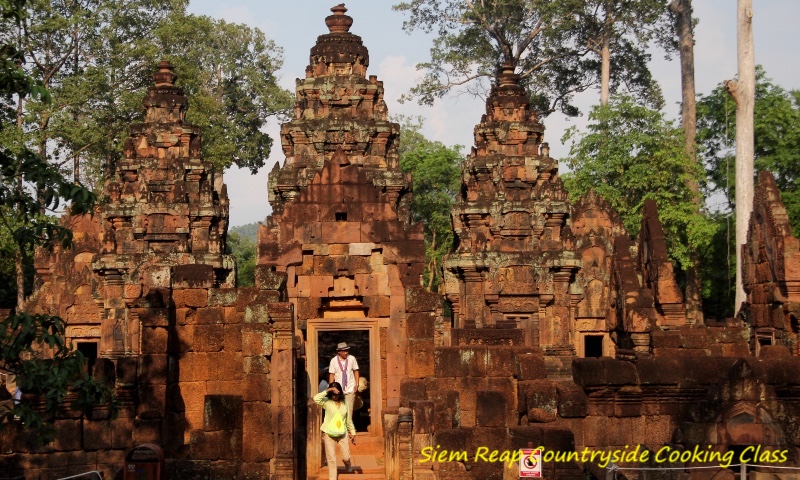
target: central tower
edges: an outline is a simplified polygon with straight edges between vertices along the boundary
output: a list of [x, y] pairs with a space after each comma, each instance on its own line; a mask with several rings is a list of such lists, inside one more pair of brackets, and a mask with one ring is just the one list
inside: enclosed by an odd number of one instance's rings
[[[335, 353], [336, 342], [347, 340], [363, 374], [371, 382], [364, 408], [359, 413], [368, 433], [381, 434], [384, 427], [383, 413], [395, 414], [400, 406], [400, 380], [409, 377], [422, 378], [433, 373], [434, 340], [421, 334], [432, 328], [439, 299], [424, 292], [419, 282], [426, 258], [422, 224], [410, 224], [411, 177], [400, 170], [398, 158], [399, 125], [389, 121], [383, 85], [374, 75], [366, 76], [370, 57], [360, 37], [349, 32], [353, 20], [339, 4], [325, 20], [330, 33], [319, 36], [311, 51], [305, 78], [296, 80], [296, 100], [293, 119], [281, 127], [281, 142], [286, 161], [269, 175], [269, 198], [274, 212], [259, 228], [257, 286], [268, 283], [266, 270], [287, 273], [286, 298], [294, 305], [298, 336], [304, 343], [306, 369], [298, 375], [298, 384], [308, 385], [315, 393], [320, 373]], [[320, 429], [307, 424], [310, 446]], [[309, 456], [309, 469], [317, 461]]]

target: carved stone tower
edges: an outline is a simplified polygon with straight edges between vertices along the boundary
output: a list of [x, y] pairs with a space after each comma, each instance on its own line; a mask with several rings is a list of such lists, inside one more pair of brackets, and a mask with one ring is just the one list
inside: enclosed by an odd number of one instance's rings
[[549, 145], [543, 142], [544, 127], [538, 120], [513, 68], [506, 64], [499, 74], [487, 102], [487, 111], [475, 129], [475, 146], [463, 165], [462, 195], [452, 213], [457, 251], [446, 260], [446, 296], [453, 306], [455, 317], [454, 326], [460, 329], [488, 328], [503, 329], [518, 329], [524, 332], [524, 343], [530, 346], [541, 346], [553, 356], [570, 356], [574, 351], [570, 335], [570, 309], [574, 307], [568, 286], [581, 262], [574, 254], [567, 194], [558, 175], [557, 162], [549, 156]]
[[177, 279], [172, 279], [172, 267], [176, 265], [196, 265], [195, 269], [214, 286], [232, 287], [234, 280], [234, 263], [232, 257], [224, 254], [228, 214], [228, 198], [221, 174], [215, 172], [211, 164], [202, 160], [200, 128], [185, 122], [188, 100], [174, 83], [177, 77], [169, 61], [162, 61], [144, 100], [145, 123], [131, 125], [131, 134], [124, 147], [124, 158], [116, 167], [115, 174], [105, 185], [106, 203], [100, 210], [104, 230], [101, 256], [93, 264], [93, 269], [102, 278], [105, 318], [100, 353], [110, 357], [138, 352], [138, 319], [129, 309], [134, 306], [125, 299], [140, 299], [159, 289], [171, 288]]
[[[370, 59], [360, 37], [348, 32], [353, 22], [341, 4], [325, 20], [330, 32], [319, 37], [311, 52], [305, 78], [296, 80], [296, 101], [293, 119], [281, 127], [281, 140], [286, 162], [272, 171], [269, 178], [269, 196], [274, 213], [259, 227], [257, 285], [269, 270], [287, 274], [287, 299], [294, 305], [297, 324], [303, 335], [308, 378], [315, 387], [319, 372], [335, 354], [329, 338], [354, 332], [364, 333], [363, 342], [354, 352], [363, 375], [369, 367], [369, 432], [379, 434], [384, 424], [382, 413], [398, 412], [401, 379], [410, 376], [421, 378], [432, 373], [434, 340], [415, 341], [413, 325], [432, 326], [437, 297], [430, 298], [419, 285], [425, 259], [422, 225], [409, 224], [410, 178], [400, 170], [398, 159], [399, 124], [388, 122], [383, 85], [375, 76], [365, 76]], [[309, 454], [314, 456], [313, 437], [320, 428], [309, 425]], [[319, 460], [310, 456], [310, 466]]]

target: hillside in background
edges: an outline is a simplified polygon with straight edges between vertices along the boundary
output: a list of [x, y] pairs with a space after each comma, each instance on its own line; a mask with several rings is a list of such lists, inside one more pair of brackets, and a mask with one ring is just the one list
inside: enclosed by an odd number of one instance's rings
[[258, 222], [255, 222], [243, 225], [229, 228], [229, 233], [237, 233], [241, 237], [250, 240], [255, 243], [257, 239]]

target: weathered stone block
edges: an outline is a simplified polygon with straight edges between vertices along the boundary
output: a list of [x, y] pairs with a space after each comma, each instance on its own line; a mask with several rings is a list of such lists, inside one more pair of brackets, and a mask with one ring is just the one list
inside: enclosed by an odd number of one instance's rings
[[505, 395], [499, 392], [491, 391], [476, 391], [476, 422], [478, 427], [502, 427], [506, 426], [506, 419], [507, 403]]
[[185, 381], [189, 382], [196, 381], [205, 381], [209, 379], [208, 366], [208, 357], [206, 353], [192, 352], [183, 355], [178, 359], [179, 377], [180, 381]]
[[172, 298], [176, 308], [187, 307], [198, 308], [207, 306], [208, 296], [208, 290], [204, 289], [177, 289], [173, 291]]
[[195, 326], [195, 342], [193, 350], [197, 352], [217, 352], [222, 350], [224, 342], [224, 326], [221, 324], [201, 324]]
[[410, 401], [409, 405], [412, 411], [413, 417], [413, 434], [430, 434], [434, 432], [434, 406], [433, 402], [427, 401]]
[[401, 406], [405, 407], [409, 407], [411, 401], [420, 400], [418, 401], [427, 400], [427, 396], [425, 386], [425, 381], [416, 379], [408, 379], [402, 381], [400, 390]]
[[245, 374], [242, 387], [243, 400], [246, 402], [255, 401], [269, 401], [271, 393], [271, 385], [269, 375], [265, 374], [254, 373], [252, 374]]
[[588, 414], [588, 404], [589, 400], [583, 389], [571, 382], [557, 382], [556, 387], [558, 398], [558, 415], [565, 418], [584, 417]]
[[137, 417], [141, 419], [159, 419], [164, 417], [166, 410], [166, 384], [142, 384], [138, 386], [139, 406], [137, 413]]
[[167, 354], [153, 355], [142, 355], [138, 358], [140, 377], [140, 381], [150, 384], [166, 384], [167, 380]]
[[241, 379], [243, 376], [242, 372], [243, 360], [243, 355], [239, 352], [214, 352], [208, 353], [208, 362], [209, 380], [218, 381], [228, 381]]
[[200, 325], [216, 324], [220, 324], [224, 323], [224, 311], [222, 307], [207, 307], [198, 309], [197, 314], [197, 324]]
[[432, 339], [434, 334], [434, 325], [435, 319], [432, 313], [409, 313], [406, 318], [407, 326], [407, 334], [409, 339]]
[[243, 405], [241, 396], [225, 395], [216, 395], [210, 394], [205, 397], [205, 402], [204, 430], [208, 432], [219, 430], [233, 430], [242, 426]]
[[487, 351], [488, 357], [487, 376], [494, 377], [510, 377], [514, 375], [516, 364], [512, 348], [503, 346], [490, 346]]
[[268, 356], [272, 355], [273, 349], [273, 335], [268, 325], [253, 325], [253, 327], [262, 327], [260, 328], [247, 328], [242, 333], [242, 354], [245, 356]]
[[189, 264], [185, 265], [177, 265], [172, 268], [172, 285], [173, 289], [207, 289], [214, 286], [215, 278], [212, 265], [196, 264]]
[[168, 309], [162, 308], [132, 308], [131, 313], [135, 314], [143, 327], [167, 327], [169, 323], [169, 313]]
[[408, 340], [408, 351], [406, 357], [406, 373], [409, 378], [423, 378], [434, 374], [434, 340], [432, 338], [423, 340]]
[[405, 296], [406, 312], [410, 313], [427, 312], [432, 312], [441, 306], [441, 298], [435, 293], [428, 292], [423, 288], [419, 286], [409, 286], [405, 288]]
[[459, 347], [436, 347], [434, 354], [434, 368], [436, 377], [462, 377], [467, 376], [467, 371], [466, 364], [461, 362], [461, 351]]
[[235, 324], [231, 325], [226, 323], [224, 326], [224, 349], [227, 351], [242, 351], [242, 326], [239, 324]]
[[514, 358], [515, 364], [515, 377], [522, 381], [540, 379], [546, 378], [547, 374], [544, 358], [541, 352], [535, 353], [515, 350]]
[[245, 402], [243, 413], [244, 417], [243, 428], [243, 435], [246, 440], [242, 445], [242, 461], [247, 462], [263, 462], [269, 460], [274, 450], [273, 444], [274, 440], [272, 432], [272, 416], [269, 403], [263, 402]]

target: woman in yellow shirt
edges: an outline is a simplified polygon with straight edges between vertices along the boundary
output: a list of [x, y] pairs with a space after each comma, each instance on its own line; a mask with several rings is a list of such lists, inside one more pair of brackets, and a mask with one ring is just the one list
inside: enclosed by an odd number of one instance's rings
[[329, 473], [329, 480], [336, 480], [338, 475], [336, 464], [336, 445], [338, 444], [342, 453], [343, 462], [348, 472], [352, 472], [348, 439], [355, 445], [356, 430], [350, 417], [348, 407], [344, 399], [341, 385], [337, 382], [332, 382], [327, 389], [317, 394], [313, 398], [314, 402], [321, 406], [324, 411], [324, 421], [321, 427]]

